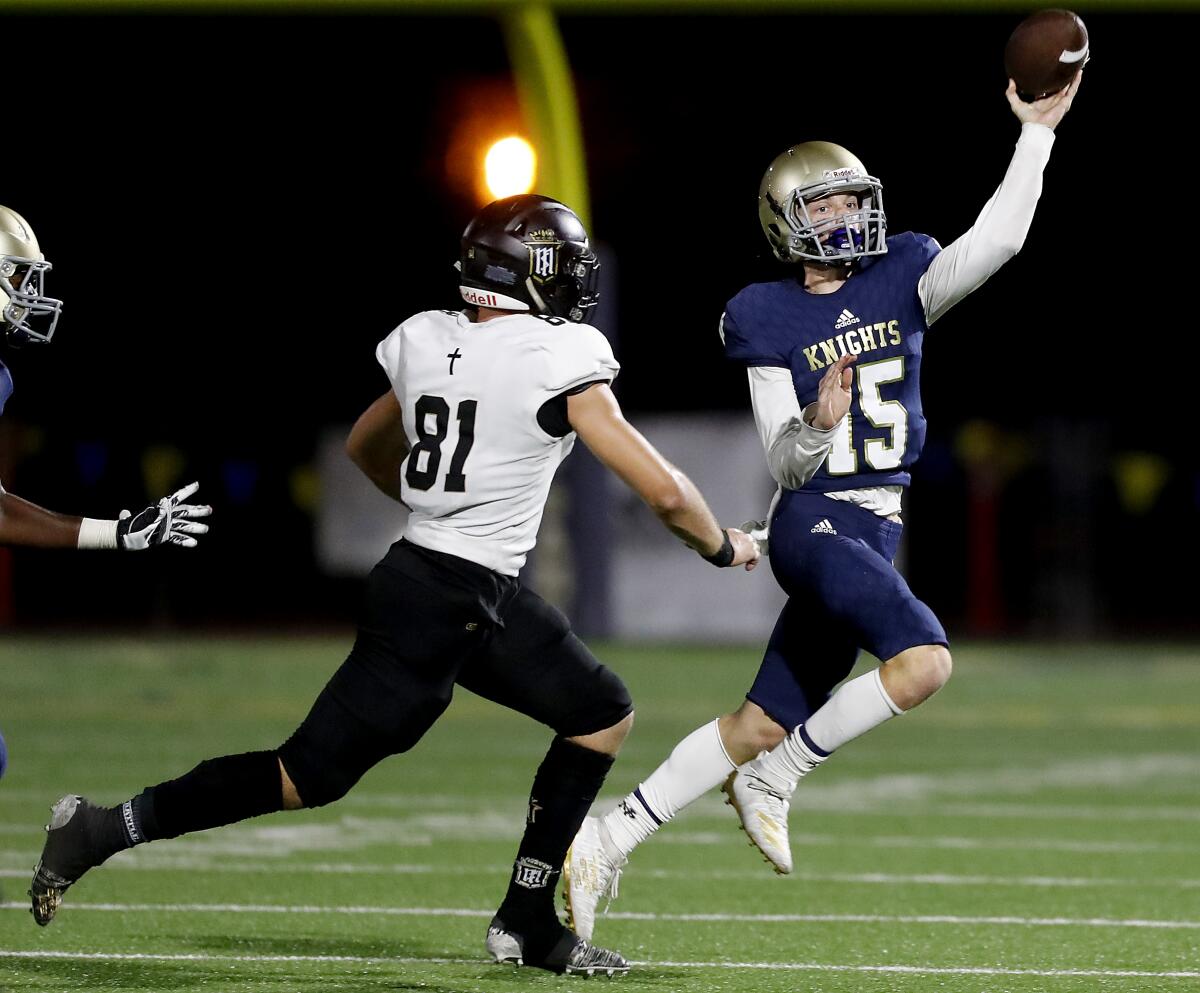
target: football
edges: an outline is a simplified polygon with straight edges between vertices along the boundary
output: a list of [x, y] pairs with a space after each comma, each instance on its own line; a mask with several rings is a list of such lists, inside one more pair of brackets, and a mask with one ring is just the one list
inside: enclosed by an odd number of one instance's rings
[[1014, 80], [1021, 99], [1028, 102], [1048, 96], [1065, 87], [1089, 59], [1088, 33], [1082, 20], [1071, 11], [1060, 9], [1047, 9], [1032, 14], [1019, 24], [1010, 37], [1005, 48], [1004, 63], [1008, 77]]

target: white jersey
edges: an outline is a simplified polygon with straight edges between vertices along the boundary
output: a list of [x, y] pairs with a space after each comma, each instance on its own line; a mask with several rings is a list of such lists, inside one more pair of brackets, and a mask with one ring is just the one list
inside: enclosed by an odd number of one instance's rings
[[538, 413], [547, 402], [587, 383], [612, 381], [620, 368], [605, 337], [594, 327], [519, 313], [475, 323], [463, 312], [425, 311], [402, 323], [375, 350], [401, 406], [410, 451], [401, 467], [401, 496], [411, 511], [404, 535], [415, 544], [464, 558], [505, 575], [516, 576], [534, 545], [553, 475], [573, 446], [574, 432], [559, 438], [539, 426]]

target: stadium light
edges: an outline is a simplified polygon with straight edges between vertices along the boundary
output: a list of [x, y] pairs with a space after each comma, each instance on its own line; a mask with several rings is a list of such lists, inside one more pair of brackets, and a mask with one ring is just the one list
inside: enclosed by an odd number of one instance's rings
[[518, 136], [509, 136], [493, 143], [485, 156], [484, 167], [486, 185], [493, 199], [498, 199], [531, 191], [535, 183], [537, 168], [537, 158], [534, 148], [526, 139]]

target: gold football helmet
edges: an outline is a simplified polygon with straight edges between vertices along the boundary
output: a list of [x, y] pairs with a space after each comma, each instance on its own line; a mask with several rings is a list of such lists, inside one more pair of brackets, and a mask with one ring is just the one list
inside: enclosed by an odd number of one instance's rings
[[[811, 262], [848, 265], [858, 258], [886, 253], [886, 218], [883, 207], [881, 181], [869, 175], [860, 160], [842, 146], [822, 141], [812, 141], [793, 146], [775, 158], [768, 168], [760, 185], [758, 201], [760, 223], [776, 257], [785, 262]], [[833, 220], [813, 220], [807, 205], [830, 194], [858, 194], [859, 210], [846, 213]]]
[[43, 294], [44, 275], [53, 267], [44, 258], [32, 229], [22, 216], [7, 207], [0, 206], [0, 325], [7, 340], [19, 344], [51, 341], [61, 309], [62, 301]]

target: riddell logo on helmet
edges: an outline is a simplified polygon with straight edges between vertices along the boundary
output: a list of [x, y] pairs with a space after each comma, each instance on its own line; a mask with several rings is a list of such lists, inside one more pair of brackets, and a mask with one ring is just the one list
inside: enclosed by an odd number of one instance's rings
[[462, 287], [461, 292], [463, 297], [466, 302], [479, 306], [498, 307], [497, 295], [468, 287]]
[[823, 171], [823, 178], [827, 180], [832, 180], [853, 178], [859, 176], [860, 172], [855, 168], [851, 167], [844, 167], [838, 169]]

